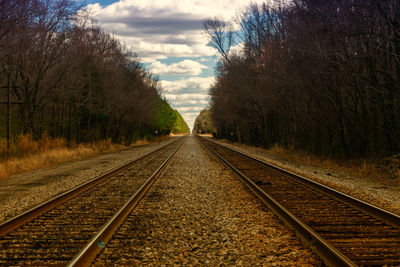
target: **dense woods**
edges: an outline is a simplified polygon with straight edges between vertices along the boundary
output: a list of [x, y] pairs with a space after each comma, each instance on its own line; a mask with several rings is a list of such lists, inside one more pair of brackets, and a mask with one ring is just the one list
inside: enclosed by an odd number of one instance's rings
[[[229, 138], [236, 141], [269, 147], [273, 143], [307, 150], [314, 153], [341, 156], [385, 155], [400, 152], [400, 0], [334, 0], [330, 1], [314, 0], [295, 0], [284, 4], [277, 2], [260, 5], [251, 5], [236, 18], [229, 22], [216, 18], [203, 21], [204, 32], [209, 36], [210, 45], [218, 49], [222, 57], [217, 68], [217, 81], [210, 90], [211, 100], [211, 114], [218, 137]], [[230, 50], [231, 46], [241, 43], [239, 52]]]
[[192, 132], [195, 134], [213, 133], [215, 131], [211, 117], [211, 114], [209, 109], [203, 109], [195, 119], [193, 130]]
[[172, 131], [177, 132], [188, 132], [188, 128], [179, 113], [172, 109], [166, 100], [162, 99], [158, 82], [143, 68], [133, 52], [126, 49], [110, 34], [102, 31], [85, 12], [81, 10], [75, 0], [0, 0], [0, 85], [2, 86], [0, 96], [0, 137], [6, 137], [7, 113], [8, 83], [11, 87], [12, 107], [12, 137], [21, 134], [32, 134], [35, 139], [40, 138], [44, 133], [50, 136], [65, 138], [69, 143], [90, 142], [111, 138], [115, 142], [129, 143], [139, 138], [156, 134], [168, 134]]
[[174, 110], [174, 111], [176, 118], [175, 122], [171, 129], [171, 132], [174, 134], [186, 133], [190, 133], [190, 129], [189, 127], [181, 115], [177, 110]]

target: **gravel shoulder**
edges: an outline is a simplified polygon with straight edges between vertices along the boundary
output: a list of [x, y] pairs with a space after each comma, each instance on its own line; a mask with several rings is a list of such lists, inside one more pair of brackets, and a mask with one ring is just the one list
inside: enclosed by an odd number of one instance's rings
[[194, 137], [187, 137], [186, 141], [162, 176], [160, 176], [149, 192], [116, 233], [94, 265], [98, 266], [111, 265], [125, 265], [129, 266], [146, 265], [155, 266], [177, 265], [190, 266], [194, 265], [207, 266], [251, 266], [255, 265], [270, 266], [317, 266], [322, 264], [311, 251], [303, 246], [293, 232], [284, 226], [225, 166], [220, 163], [203, 148]]
[[64, 163], [48, 168], [38, 170], [16, 175], [0, 181], [0, 223], [56, 196], [100, 175], [119, 167], [166, 144], [174, 141], [177, 137], [172, 137], [157, 143], [153, 143], [145, 146], [122, 150], [117, 152], [107, 153], [81, 160]]
[[264, 149], [251, 146], [245, 146], [214, 140], [215, 141], [242, 152], [247, 153], [257, 158], [265, 161], [271, 164], [282, 168], [325, 185], [329, 186], [337, 190], [389, 211], [394, 213], [400, 215], [400, 180], [395, 180], [381, 179], [378, 177], [366, 177], [360, 178], [352, 175], [351, 173], [341, 172], [329, 169], [307, 165], [301, 165], [295, 162], [290, 162], [277, 155], [275, 155]]

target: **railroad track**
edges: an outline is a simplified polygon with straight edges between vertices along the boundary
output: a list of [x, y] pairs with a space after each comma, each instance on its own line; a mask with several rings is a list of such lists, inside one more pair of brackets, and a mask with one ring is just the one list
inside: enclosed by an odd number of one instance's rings
[[128, 214], [138, 203], [173, 157], [185, 140], [181, 138], [165, 146], [100, 177], [94, 179], [63, 194], [16, 217], [7, 221], [0, 225], [0, 265], [24, 265], [61, 265], [80, 266], [89, 264], [95, 256], [102, 248]]
[[204, 138], [200, 138], [203, 144], [207, 147], [223, 162], [266, 204], [290, 227], [295, 230], [296, 234], [322, 258], [325, 263], [330, 266], [400, 266], [400, 216], [393, 214], [315, 182], [271, 165], [248, 155], [226, 147]]

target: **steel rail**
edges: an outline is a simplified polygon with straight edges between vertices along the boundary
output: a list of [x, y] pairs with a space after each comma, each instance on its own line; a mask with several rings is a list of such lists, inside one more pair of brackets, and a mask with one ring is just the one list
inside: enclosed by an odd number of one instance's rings
[[[263, 202], [289, 226], [294, 229], [296, 233], [315, 253], [321, 257], [325, 264], [332, 266], [358, 266], [358, 264], [364, 265], [361, 258], [355, 256], [346, 249], [340, 248], [336, 248], [337, 244], [333, 244], [322, 236], [318, 231], [313, 229], [279, 203], [271, 196], [272, 192], [269, 194], [264, 191], [252, 181], [220, 155], [217, 157], [228, 166]], [[225, 146], [211, 140], [202, 139], [206, 142], [212, 142], [218, 146], [263, 165], [302, 185], [318, 192], [348, 206], [383, 222], [395, 229], [400, 229], [400, 216], [343, 193], [311, 180], [265, 162], [250, 155]], [[384, 257], [382, 264], [386, 259], [390, 262], [394, 258]], [[396, 262], [388, 263], [389, 265], [394, 264], [398, 266]], [[213, 148], [214, 153], [218, 154]], [[374, 259], [374, 256], [368, 259]], [[370, 263], [373, 265], [378, 263]], [[372, 254], [366, 258], [371, 257]]]
[[183, 143], [182, 142], [160, 166], [148, 179], [141, 187], [123, 206], [101, 229], [87, 244], [68, 264], [69, 267], [76, 266], [89, 266], [95, 258], [96, 256], [112, 237], [115, 232], [118, 228], [125, 220], [129, 214], [137, 205], [171, 161]]
[[240, 171], [231, 164], [206, 143], [204, 142], [200, 142], [206, 147], [225, 165], [232, 170], [235, 175], [267, 206], [287, 225], [296, 232], [296, 233], [302, 240], [305, 243], [319, 256], [323, 259], [324, 263], [330, 266], [358, 266], [333, 246], [310, 227], [304, 223], [278, 202], [272, 197], [264, 191]]
[[148, 156], [153, 154], [162, 149], [179, 141], [182, 137], [175, 141], [171, 142], [130, 162], [107, 173], [92, 179], [65, 192], [47, 201], [32, 208], [27, 211], [20, 214], [0, 224], [0, 236], [2, 236], [39, 216], [44, 213], [61, 204], [70, 200], [78, 195], [103, 182], [109, 178], [114, 176], [125, 170], [133, 165], [138, 161]]
[[393, 227], [400, 228], [400, 216], [361, 200], [319, 183], [289, 171], [281, 168], [242, 152], [236, 150], [218, 143], [212, 140], [207, 140], [227, 149], [271, 168], [275, 170], [285, 174], [305, 185], [322, 193], [330, 196], [339, 201], [343, 202], [352, 207], [362, 211], [372, 216], [380, 219], [393, 226]]

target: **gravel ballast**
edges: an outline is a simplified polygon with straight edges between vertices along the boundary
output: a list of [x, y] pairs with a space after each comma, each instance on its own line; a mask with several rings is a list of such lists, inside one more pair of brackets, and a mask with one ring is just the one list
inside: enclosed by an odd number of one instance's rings
[[[164, 265], [169, 264], [189, 265], [194, 264], [209, 265], [224, 264], [228, 265], [307, 266], [319, 265], [321, 263], [311, 251], [303, 247], [293, 233], [284, 226], [224, 167], [209, 155], [197, 142], [193, 136], [189, 138], [167, 170], [130, 218], [130, 227], [126, 226], [126, 231], [132, 231], [130, 235], [135, 237], [127, 247], [126, 258], [111, 254], [112, 245], [106, 248], [98, 264], [109, 263], [124, 263]], [[0, 223], [63, 192], [120, 166], [175, 140], [171, 138], [159, 143], [102, 155], [83, 160], [60, 164], [53, 167], [14, 176], [0, 182]], [[332, 187], [338, 190], [400, 215], [400, 186], [379, 180], [369, 178], [361, 179], [346, 173], [285, 161], [263, 149], [224, 143], [225, 145], [244, 152], [283, 168]]]
[[267, 150], [250, 146], [245, 146], [214, 140], [224, 145], [234, 149], [248, 154], [265, 161], [271, 164], [287, 170], [333, 188], [344, 193], [394, 213], [400, 215], [400, 180], [384, 180], [374, 177], [357, 177], [349, 173], [341, 172], [320, 167], [301, 165], [295, 162], [284, 161], [281, 157], [270, 153]]
[[119, 229], [95, 263], [98, 267], [105, 264], [128, 265], [206, 265], [210, 266], [223, 265], [237, 265], [250, 266], [254, 265], [275, 266], [314, 266], [322, 264], [311, 251], [303, 246], [293, 232], [284, 226], [228, 169], [203, 149], [194, 137], [189, 137], [169, 166], [128, 219]]
[[87, 181], [119, 167], [160, 147], [176, 140], [176, 138], [169, 138], [158, 143], [153, 143], [148, 145], [100, 155], [81, 160], [59, 164], [49, 168], [33, 171], [10, 177], [4, 180], [0, 181], [0, 223], [21, 213], [55, 196], [71, 189]]

